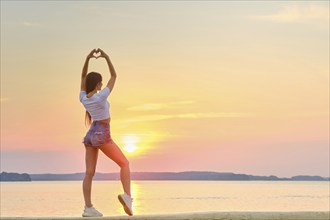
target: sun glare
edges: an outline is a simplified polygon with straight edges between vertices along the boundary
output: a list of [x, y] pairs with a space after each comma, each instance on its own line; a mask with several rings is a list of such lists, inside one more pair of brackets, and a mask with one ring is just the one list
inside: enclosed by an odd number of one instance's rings
[[136, 151], [137, 148], [136, 145], [129, 143], [131, 144], [128, 144], [124, 146], [124, 150], [130, 153]]
[[132, 135], [129, 135], [124, 137], [124, 147], [123, 147], [126, 152], [131, 153], [135, 152], [137, 150], [137, 146], [136, 145], [137, 139], [136, 137]]

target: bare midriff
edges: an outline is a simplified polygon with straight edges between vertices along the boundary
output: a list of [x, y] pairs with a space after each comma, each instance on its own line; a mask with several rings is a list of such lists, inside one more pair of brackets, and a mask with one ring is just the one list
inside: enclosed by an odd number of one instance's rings
[[99, 120], [100, 123], [105, 124], [109, 124], [110, 122], [110, 118], [107, 119]]

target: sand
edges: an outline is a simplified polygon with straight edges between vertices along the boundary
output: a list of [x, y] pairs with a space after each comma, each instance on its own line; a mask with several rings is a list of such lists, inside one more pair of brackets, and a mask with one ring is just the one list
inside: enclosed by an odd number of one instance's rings
[[146, 215], [136, 215], [131, 217], [127, 216], [107, 216], [100, 218], [93, 218], [71, 217], [1, 217], [2, 220], [11, 220], [15, 219], [30, 220], [63, 220], [72, 219], [76, 220], [81, 219], [87, 219], [91, 220], [93, 219], [126, 220], [126, 219], [133, 220], [137, 219], [156, 220], [191, 220], [204, 219], [239, 220], [302, 220], [330, 220], [330, 211], [321, 212], [311, 211], [307, 211], [305, 212], [206, 212], [184, 213], [168, 214]]

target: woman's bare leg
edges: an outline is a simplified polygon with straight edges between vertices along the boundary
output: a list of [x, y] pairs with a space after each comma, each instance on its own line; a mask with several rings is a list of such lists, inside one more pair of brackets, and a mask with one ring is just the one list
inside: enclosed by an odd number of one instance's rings
[[125, 193], [131, 196], [130, 181], [130, 173], [129, 162], [124, 155], [118, 146], [111, 140], [110, 142], [98, 148], [104, 153], [104, 154], [115, 162], [120, 166], [120, 176], [122, 185]]
[[93, 206], [91, 202], [91, 196], [92, 180], [95, 173], [96, 166], [97, 162], [98, 154], [98, 149], [96, 148], [89, 147], [85, 147], [86, 149], [86, 154], [85, 158], [86, 164], [86, 170], [85, 177], [83, 181], [83, 191], [85, 203], [86, 208], [87, 207], [91, 207]]

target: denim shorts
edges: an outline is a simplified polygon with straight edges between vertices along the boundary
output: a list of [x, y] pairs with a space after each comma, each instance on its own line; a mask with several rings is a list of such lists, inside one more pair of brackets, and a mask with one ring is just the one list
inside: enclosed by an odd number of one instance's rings
[[84, 146], [88, 146], [96, 148], [101, 146], [111, 141], [110, 129], [110, 125], [108, 124], [101, 123], [100, 121], [94, 121], [91, 125], [90, 129], [89, 129], [84, 138], [83, 143], [86, 145]]

